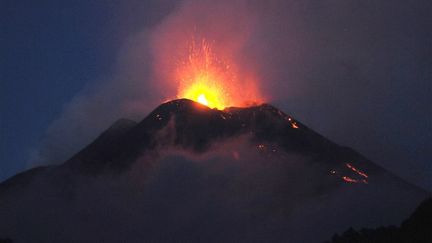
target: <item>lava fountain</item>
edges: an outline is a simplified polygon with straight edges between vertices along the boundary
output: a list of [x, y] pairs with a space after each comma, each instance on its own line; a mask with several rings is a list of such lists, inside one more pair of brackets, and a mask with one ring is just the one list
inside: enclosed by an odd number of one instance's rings
[[214, 51], [211, 43], [204, 39], [198, 42], [194, 39], [190, 43], [188, 49], [188, 55], [177, 63], [176, 78], [178, 82], [177, 98], [187, 98], [198, 102], [211, 108], [222, 109], [229, 106], [242, 106], [247, 105], [245, 101], [247, 98], [249, 103], [258, 103], [260, 100], [254, 91], [252, 96], [242, 92], [242, 89], [233, 63], [225, 59], [219, 58]]

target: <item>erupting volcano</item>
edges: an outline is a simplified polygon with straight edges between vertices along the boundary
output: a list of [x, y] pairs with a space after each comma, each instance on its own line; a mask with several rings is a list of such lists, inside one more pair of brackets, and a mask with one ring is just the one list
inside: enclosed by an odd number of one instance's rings
[[[212, 44], [205, 39], [198, 41], [193, 37], [189, 44], [187, 55], [177, 62], [176, 66], [175, 79], [178, 85], [177, 98], [185, 98], [193, 100], [211, 108], [222, 109], [231, 106], [242, 106], [260, 103], [261, 99], [257, 91], [255, 84], [251, 80], [240, 82], [238, 73], [235, 63], [227, 58], [222, 58], [218, 56]], [[247, 81], [247, 87], [243, 84]]]
[[[366, 226], [396, 222], [409, 213], [428, 193], [400, 179], [353, 150], [336, 144], [317, 133], [298, 120], [269, 104], [265, 104], [258, 90], [257, 79], [244, 73], [234, 58], [213, 42], [192, 38], [185, 50], [180, 48], [174, 64], [166, 65], [174, 69], [163, 69], [171, 81], [168, 85], [171, 93], [174, 86], [177, 98], [160, 105], [139, 122], [123, 118], [117, 121], [90, 144], [62, 164], [55, 166], [39, 167], [20, 174], [0, 184], [0, 237], [7, 236], [22, 242], [66, 242], [203, 242], [318, 242], [329, 238], [332, 233], [342, 231], [349, 225]], [[365, 221], [364, 214], [371, 215]]]
[[429, 187], [431, 134], [430, 106], [431, 28], [431, 1], [388, 1], [182, 0], [70, 1], [30, 1], [2, 0], [2, 43], [0, 129], [0, 243], [41, 242], [172, 243], [271, 242], [308, 243], [333, 241], [333, 243], [352, 242], [432, 243], [432, 199], [418, 209], [413, 218], [402, 224], [421, 202], [432, 196]]
[[[206, 241], [223, 242], [235, 240], [249, 242], [260, 240], [274, 242], [314, 242], [328, 239], [332, 233], [347, 229], [347, 221], [362, 226], [396, 222], [409, 213], [428, 193], [396, 177], [351, 149], [337, 145], [313, 131], [291, 116], [268, 104], [256, 105], [243, 108], [229, 107], [222, 110], [212, 109], [188, 99], [179, 99], [162, 104], [139, 123], [124, 118], [116, 122], [93, 142], [62, 165], [36, 168], [18, 175], [0, 184], [0, 234], [22, 241], [52, 241], [61, 242], [67, 239], [79, 242], [107, 241], [111, 242], [172, 241]], [[234, 99], [218, 86], [216, 77], [198, 72], [197, 76], [192, 75], [179, 90], [182, 95], [192, 97], [204, 105], [222, 109]], [[372, 215], [362, 222], [364, 214]], [[221, 89], [214, 90], [212, 84]]]
[[[329, 238], [331, 233], [344, 230], [348, 226], [346, 218], [360, 226], [393, 223], [409, 213], [428, 193], [393, 175], [350, 148], [340, 146], [315, 132], [292, 116], [268, 104], [263, 104], [254, 79], [239, 81], [247, 76], [242, 74], [234, 61], [203, 38], [200, 42], [192, 41], [184, 58], [178, 59], [171, 85], [176, 85], [178, 99], [161, 104], [140, 122], [124, 119], [117, 121], [90, 144], [61, 165], [36, 168], [18, 175], [0, 184], [0, 236], [9, 236], [18, 241], [91, 242], [167, 242], [228, 242], [232, 241], [251, 242], [316, 242]], [[363, 222], [365, 213], [372, 215]], [[395, 216], [394, 211], [403, 212]], [[50, 224], [43, 228], [38, 226]]]

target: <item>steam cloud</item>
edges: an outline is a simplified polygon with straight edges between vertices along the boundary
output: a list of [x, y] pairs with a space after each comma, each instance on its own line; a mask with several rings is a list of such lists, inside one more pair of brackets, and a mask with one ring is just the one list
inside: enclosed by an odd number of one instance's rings
[[[119, 51], [118, 66], [114, 74], [89, 85], [66, 106], [63, 113], [50, 127], [43, 146], [35, 151], [29, 164], [61, 163], [88, 143], [118, 118], [125, 117], [140, 120], [154, 107], [167, 99], [175, 98], [176, 91], [169, 74], [177, 54], [192, 34], [213, 41], [222, 54], [231, 57], [238, 65], [241, 80], [256, 80], [262, 94], [268, 101], [288, 111], [318, 131], [336, 141], [359, 150], [369, 157], [413, 181], [430, 188], [431, 169], [427, 163], [430, 159], [431, 133], [422, 131], [430, 131], [431, 117], [424, 120], [414, 118], [431, 112], [429, 88], [431, 59], [430, 36], [430, 4], [426, 1], [417, 1], [415, 5], [404, 1], [389, 2], [341, 1], [244, 1], [240, 0], [212, 1], [185, 0], [178, 2], [163, 1], [152, 5], [173, 5], [171, 12], [161, 17], [150, 26], [145, 25], [140, 32], [126, 33], [123, 48]], [[412, 173], [405, 171], [409, 166]], [[247, 81], [240, 85], [249, 85]]]

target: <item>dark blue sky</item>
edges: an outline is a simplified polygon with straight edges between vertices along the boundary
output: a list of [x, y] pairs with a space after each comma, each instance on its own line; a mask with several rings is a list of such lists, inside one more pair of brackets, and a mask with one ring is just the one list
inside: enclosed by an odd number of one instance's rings
[[[279, 73], [278, 80], [291, 78], [301, 80], [298, 84], [293, 81], [286, 84], [275, 84], [278, 93], [274, 102], [286, 111], [294, 114], [312, 128], [342, 144], [350, 146], [412, 182], [425, 187], [431, 187], [431, 139], [432, 135], [431, 81], [431, 7], [428, 1], [380, 3], [350, 0], [325, 3], [306, 1], [290, 5], [280, 1], [267, 5], [258, 1], [252, 1], [265, 27], [256, 38], [269, 39], [268, 46], [265, 52], [266, 58], [278, 64], [272, 72]], [[115, 72], [120, 51], [130, 36], [155, 26], [176, 7], [169, 1], [61, 1], [22, 1], [6, 0], [1, 2], [1, 17], [0, 158], [0, 181], [5, 179], [25, 169], [31, 156], [39, 147], [46, 136], [47, 129], [63, 114], [65, 107], [86, 87]], [[296, 59], [285, 59], [292, 53], [279, 48], [287, 43], [300, 53]], [[285, 98], [280, 94], [293, 88], [294, 84], [298, 91]], [[328, 80], [347, 80], [336, 84]]]
[[61, 1], [2, 1], [1, 6], [2, 25], [1, 32], [2, 45], [1, 82], [1, 124], [0, 128], [1, 140], [0, 153], [1, 159], [0, 176], [2, 180], [24, 169], [31, 150], [37, 146], [51, 122], [60, 114], [63, 105], [71, 99], [86, 83], [91, 81], [103, 73], [109, 72], [114, 61], [115, 51], [106, 51], [116, 49], [118, 44], [111, 25], [115, 24], [116, 19], [115, 6], [107, 6], [103, 4], [93, 4], [88, 1], [70, 1], [69, 3]]
[[[38, 146], [50, 124], [61, 114], [64, 105], [68, 102], [88, 83], [103, 75], [111, 72], [124, 33], [133, 32], [135, 28], [153, 24], [157, 18], [158, 13], [163, 12], [163, 8], [150, 3], [129, 0], [127, 4], [122, 4], [123, 1], [59, 1], [54, 0], [34, 1], [12, 1], [7, 0], [1, 2], [1, 60], [0, 131], [1, 137], [0, 144], [0, 181], [26, 168], [26, 164], [32, 151]], [[155, 15], [147, 13], [143, 15], [137, 14], [151, 7], [156, 10]]]

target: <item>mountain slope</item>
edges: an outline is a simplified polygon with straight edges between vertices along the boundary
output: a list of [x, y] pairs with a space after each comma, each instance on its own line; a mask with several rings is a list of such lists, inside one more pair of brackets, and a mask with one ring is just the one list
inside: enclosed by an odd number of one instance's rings
[[389, 242], [398, 243], [414, 242], [419, 243], [427, 243], [432, 242], [432, 232], [430, 231], [432, 223], [432, 198], [428, 198], [420, 204], [411, 216], [407, 219], [403, 221], [400, 227], [393, 226], [381, 227], [374, 229], [368, 229], [368, 228], [357, 231], [351, 228], [346, 231], [340, 236], [337, 234], [333, 236], [331, 242], [334, 243], [349, 243], [353, 242], [364, 243], [374, 242], [379, 243], [385, 243]]
[[251, 241], [312, 242], [328, 239], [332, 232], [339, 232], [350, 226], [373, 226], [394, 223], [403, 218], [422, 200], [430, 194], [396, 177], [349, 148], [339, 146], [313, 131], [297, 120], [268, 104], [244, 108], [211, 109], [189, 100], [182, 99], [168, 102], [158, 107], [139, 123], [124, 119], [119, 120], [90, 144], [62, 165], [42, 168], [22, 173], [0, 184], [0, 238], [11, 238], [18, 241], [92, 242], [97, 241], [119, 242], [168, 241]]
[[[91, 144], [68, 161], [67, 164], [73, 167], [79, 167], [83, 170], [93, 170], [97, 171], [106, 168], [112, 167], [116, 170], [126, 168], [141, 154], [156, 147], [172, 145], [179, 146], [197, 152], [205, 152], [215, 142], [246, 134], [251, 135], [251, 139], [257, 144], [266, 143], [278, 146], [285, 151], [318, 156], [322, 161], [323, 157], [329, 165], [338, 165], [348, 161], [357, 161], [369, 169], [382, 170], [377, 166], [373, 164], [356, 152], [348, 148], [338, 146], [272, 106], [266, 104], [258, 106], [245, 108], [228, 108], [222, 111], [209, 108], [189, 100], [183, 99], [165, 103], [157, 108], [138, 124], [122, 131], [113, 138], [107, 134], [113, 132], [111, 127]], [[162, 129], [172, 129], [165, 132], [167, 137], [160, 137], [159, 134]]]

